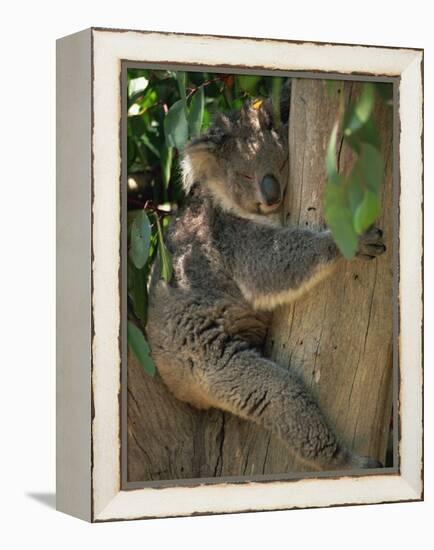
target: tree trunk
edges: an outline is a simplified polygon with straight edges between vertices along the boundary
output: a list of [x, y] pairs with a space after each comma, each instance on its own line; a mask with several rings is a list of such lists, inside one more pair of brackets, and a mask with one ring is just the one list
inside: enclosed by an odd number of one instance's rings
[[[346, 262], [331, 277], [293, 305], [279, 308], [275, 313], [266, 347], [268, 354], [283, 366], [295, 368], [313, 393], [329, 421], [346, 444], [361, 454], [372, 456], [384, 462], [386, 450], [392, 397], [392, 214], [391, 210], [392, 166], [392, 114], [387, 106], [379, 103], [374, 117], [381, 134], [386, 173], [382, 198], [383, 212], [378, 224], [384, 230], [388, 252], [370, 263], [357, 260]], [[251, 423], [217, 410], [200, 411], [175, 399], [167, 390], [159, 377], [149, 378], [130, 353], [128, 363], [128, 481], [141, 481], [277, 474], [306, 470], [306, 466], [293, 457], [286, 446], [270, 433]], [[325, 152], [338, 107], [337, 92], [330, 98], [323, 80], [298, 79], [293, 81], [289, 127], [290, 177], [286, 202], [286, 223], [316, 227], [323, 226], [322, 194], [326, 178], [324, 164]], [[351, 152], [344, 146], [339, 151], [339, 167], [344, 173], [352, 161]], [[359, 92], [361, 84], [347, 83], [339, 88], [347, 100]]]
[[[268, 342], [268, 352], [278, 363], [295, 368], [314, 395], [329, 421], [346, 444], [360, 454], [374, 457], [384, 463], [386, 454], [392, 403], [392, 144], [392, 108], [377, 99], [375, 121], [380, 134], [385, 165], [385, 177], [382, 190], [382, 215], [376, 224], [384, 230], [387, 252], [378, 259], [366, 262], [358, 259], [342, 263], [338, 271], [299, 301], [275, 312]], [[362, 83], [341, 83], [331, 99], [323, 81], [302, 79], [294, 81], [292, 94], [289, 137], [290, 159], [290, 191], [287, 197], [287, 223], [313, 227], [324, 226], [322, 199], [326, 178], [324, 157], [329, 137], [336, 117], [339, 94], [345, 93], [346, 103], [360, 93]], [[351, 151], [342, 141], [338, 156], [338, 165], [341, 173], [348, 172], [354, 160]], [[290, 468], [302, 472], [307, 467], [294, 459]]]

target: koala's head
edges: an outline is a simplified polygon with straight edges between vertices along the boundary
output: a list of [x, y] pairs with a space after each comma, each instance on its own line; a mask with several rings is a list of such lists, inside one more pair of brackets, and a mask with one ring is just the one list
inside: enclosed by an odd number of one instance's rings
[[288, 163], [287, 124], [281, 124], [279, 128], [275, 128], [270, 104], [264, 101], [254, 103], [246, 102], [240, 112], [224, 115], [219, 115], [209, 132], [195, 139], [186, 147], [182, 166], [184, 187], [187, 192], [197, 184], [207, 189], [222, 209], [234, 212], [243, 217], [258, 215], [266, 216], [277, 212], [281, 207], [288, 176]]

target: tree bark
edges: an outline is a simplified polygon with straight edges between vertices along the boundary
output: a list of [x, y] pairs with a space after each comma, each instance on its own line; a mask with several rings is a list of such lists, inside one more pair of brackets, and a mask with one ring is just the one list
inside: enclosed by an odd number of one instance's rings
[[[281, 308], [275, 312], [268, 342], [268, 352], [279, 364], [294, 367], [314, 395], [329, 421], [346, 444], [360, 454], [373, 457], [384, 463], [386, 454], [392, 403], [392, 116], [392, 108], [378, 98], [374, 118], [380, 133], [385, 170], [381, 201], [382, 213], [377, 225], [383, 229], [387, 250], [384, 255], [372, 261], [355, 260], [342, 263], [335, 273], [302, 299], [288, 307]], [[346, 103], [360, 93], [362, 84], [348, 82], [340, 85], [331, 98], [323, 81], [301, 79], [294, 82], [291, 103], [289, 139], [290, 159], [290, 185], [286, 203], [287, 223], [315, 227], [324, 226], [322, 199], [326, 179], [324, 158], [328, 141], [336, 116], [340, 94], [344, 93]], [[345, 173], [351, 168], [354, 158], [350, 148], [342, 144], [341, 136], [338, 163], [340, 172]], [[294, 459], [290, 467], [301, 472], [307, 467]]]
[[[384, 462], [388, 437], [392, 398], [392, 194], [392, 109], [377, 101], [375, 119], [381, 134], [382, 150], [385, 161], [385, 178], [382, 191], [382, 215], [378, 224], [385, 232], [386, 254], [370, 263], [357, 260], [346, 262], [327, 280], [291, 306], [279, 308], [275, 313], [266, 346], [267, 353], [283, 366], [295, 369], [313, 393], [329, 421], [346, 444], [361, 454], [372, 456]], [[168, 391], [157, 374], [154, 378], [148, 377], [130, 353], [128, 363], [128, 442], [127, 463], [128, 481], [141, 481], [277, 474], [307, 470], [306, 465], [299, 462], [275, 436], [260, 427], [218, 410], [200, 411], [175, 399]], [[346, 102], [360, 92], [360, 83], [346, 83], [331, 97], [327, 92], [325, 82], [320, 80], [298, 79], [293, 81], [291, 100], [289, 135], [290, 173], [286, 204], [286, 223], [316, 227], [324, 226], [322, 198], [326, 178], [324, 163], [326, 147], [337, 114], [339, 94], [345, 94]], [[351, 152], [341, 142], [338, 161], [342, 173], [349, 168], [353, 160]]]

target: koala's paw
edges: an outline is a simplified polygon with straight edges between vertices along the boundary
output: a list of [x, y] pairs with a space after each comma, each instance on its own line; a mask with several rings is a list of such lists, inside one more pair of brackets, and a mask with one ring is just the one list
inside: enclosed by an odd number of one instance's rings
[[386, 251], [386, 247], [383, 241], [383, 233], [381, 229], [374, 227], [362, 235], [359, 239], [359, 247], [357, 253], [357, 257], [364, 260], [371, 260], [378, 256], [382, 255]]

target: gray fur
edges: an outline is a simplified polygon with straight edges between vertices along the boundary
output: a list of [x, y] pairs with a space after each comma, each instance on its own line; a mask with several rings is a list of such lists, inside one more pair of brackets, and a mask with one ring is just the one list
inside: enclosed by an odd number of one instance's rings
[[[167, 244], [173, 255], [174, 275], [169, 285], [159, 279], [158, 270], [153, 274], [150, 289], [148, 336], [159, 373], [174, 395], [198, 408], [216, 407], [257, 423], [276, 434], [300, 457], [319, 469], [374, 467], [380, 464], [372, 459], [356, 456], [340, 444], [313, 399], [295, 375], [264, 356], [262, 349], [271, 311], [276, 305], [291, 302], [329, 273], [341, 258], [329, 231], [319, 231], [298, 227], [281, 227], [278, 220], [287, 178], [287, 127], [273, 129], [269, 107], [265, 104], [257, 111], [247, 104], [238, 115], [220, 118], [208, 134], [192, 142], [185, 152], [184, 179], [186, 189], [190, 194], [190, 203], [169, 228]], [[265, 174], [272, 174], [279, 180], [282, 191], [280, 205], [271, 209], [264, 206], [258, 186]], [[380, 230], [373, 230], [360, 241], [360, 255], [368, 259], [384, 252]]]

